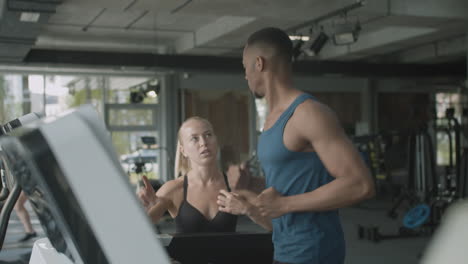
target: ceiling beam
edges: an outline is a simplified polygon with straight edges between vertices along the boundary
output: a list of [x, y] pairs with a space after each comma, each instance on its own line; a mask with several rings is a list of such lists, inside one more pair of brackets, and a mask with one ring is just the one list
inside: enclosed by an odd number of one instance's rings
[[377, 51], [385, 48], [386, 50], [391, 49], [399, 49], [398, 45], [394, 45], [397, 43], [426, 35], [435, 32], [436, 29], [424, 27], [405, 27], [390, 26], [380, 30], [362, 34], [359, 38], [356, 43], [344, 46], [334, 46], [331, 40], [329, 44], [325, 46], [319, 55], [320, 59], [340, 59], [350, 54], [362, 52], [368, 53]]
[[155, 43], [151, 41], [144, 41], [136, 39], [110, 38], [75, 37], [65, 37], [58, 35], [48, 34], [46, 33], [39, 36], [35, 45], [36, 48], [49, 49], [73, 49], [97, 51], [126, 51], [133, 50], [143, 53], [168, 53], [168, 46], [162, 43]]
[[468, 11], [468, 1], [464, 0], [391, 0], [372, 0], [366, 1], [366, 5], [362, 9], [370, 12], [381, 13], [386, 15], [399, 16], [429, 17], [436, 18], [462, 19], [464, 20], [468, 19], [467, 15]]
[[[37, 50], [35, 49], [30, 51], [24, 61], [31, 66], [35, 64], [44, 65], [66, 65], [73, 66], [82, 65], [116, 67], [138, 67], [168, 69], [174, 70], [189, 71], [232, 72], [243, 73], [241, 58], [206, 56], [172, 55], [141, 54], [129, 53], [97, 52], [73, 51], [47, 50]], [[466, 78], [466, 62], [433, 65], [413, 64], [379, 64], [355, 62], [317, 61], [300, 61], [294, 64], [294, 72], [310, 76], [329, 75], [337, 75], [374, 78], [377, 77], [397, 77], [402, 78], [441, 77]]]
[[177, 40], [175, 49], [177, 53], [184, 53], [190, 51], [190, 50], [204, 45], [223, 36], [248, 24], [252, 22], [257, 18], [253, 17], [245, 17], [227, 16], [223, 16], [211, 23], [200, 28], [191, 34], [186, 34]]
[[423, 62], [445, 57], [449, 57], [461, 55], [466, 53], [466, 36], [455, 38], [444, 40], [438, 41], [428, 44], [413, 48], [405, 51], [399, 52], [393, 56], [400, 62], [405, 63], [414, 63]]
[[6, 3], [6, 0], [0, 0], [0, 21], [2, 20], [3, 16]]
[[12, 12], [36, 12], [44, 14], [48, 13], [49, 14], [55, 13], [56, 10], [56, 6], [62, 2], [62, 0], [57, 0], [53, 1], [51, 0], [45, 1], [23, 0], [7, 0], [7, 9]]

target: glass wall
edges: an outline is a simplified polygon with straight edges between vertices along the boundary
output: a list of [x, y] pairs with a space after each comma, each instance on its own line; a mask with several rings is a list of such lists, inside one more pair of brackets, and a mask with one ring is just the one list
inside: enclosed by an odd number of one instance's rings
[[[0, 74], [0, 122], [4, 123], [30, 112], [36, 112], [48, 116], [57, 115], [67, 110], [85, 104], [91, 104], [106, 122], [107, 127], [111, 133], [114, 146], [124, 169], [129, 174], [129, 178], [133, 183], [138, 179], [137, 172], [145, 173], [151, 178], [159, 179], [158, 152], [158, 138], [159, 134], [157, 124], [159, 82], [158, 78], [153, 76], [143, 77], [132, 77], [89, 75], [33, 74]], [[154, 138], [155, 144], [145, 144], [140, 140], [144, 137]], [[136, 166], [135, 164], [143, 162], [144, 166]]]
[[5, 76], [0, 76], [0, 122], [5, 123], [22, 115], [24, 111], [29, 111], [29, 108], [23, 109], [24, 107], [28, 107], [29, 105], [28, 101], [30, 100], [28, 96], [29, 92], [28, 87], [23, 85], [23, 79], [21, 75], [9, 75]]

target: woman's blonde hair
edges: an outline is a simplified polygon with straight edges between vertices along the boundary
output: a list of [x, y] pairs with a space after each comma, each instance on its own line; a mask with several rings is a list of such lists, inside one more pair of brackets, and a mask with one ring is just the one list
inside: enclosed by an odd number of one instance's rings
[[187, 122], [194, 120], [205, 122], [213, 131], [213, 127], [212, 124], [206, 119], [198, 116], [194, 116], [185, 120], [180, 127], [177, 134], [177, 146], [175, 160], [174, 174], [176, 178], [177, 177], [185, 175], [189, 172], [191, 168], [190, 164], [190, 160], [181, 153], [182, 143], [181, 136], [180, 134], [182, 129]]

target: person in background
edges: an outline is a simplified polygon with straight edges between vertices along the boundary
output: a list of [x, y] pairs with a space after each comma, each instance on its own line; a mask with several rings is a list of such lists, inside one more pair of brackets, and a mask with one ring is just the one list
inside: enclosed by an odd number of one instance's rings
[[30, 216], [28, 212], [25, 207], [25, 203], [26, 203], [28, 199], [24, 192], [22, 190], [19, 196], [14, 208], [15, 211], [22, 224], [25, 231], [25, 235], [17, 242], [25, 242], [35, 237], [37, 237], [37, 234], [33, 228], [31, 222]]

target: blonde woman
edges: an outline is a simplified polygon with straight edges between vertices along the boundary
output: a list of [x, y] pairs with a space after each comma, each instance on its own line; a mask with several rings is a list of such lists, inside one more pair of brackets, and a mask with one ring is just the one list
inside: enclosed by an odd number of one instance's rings
[[[143, 179], [145, 187], [139, 191], [138, 195], [153, 223], [157, 223], [166, 211], [174, 218], [176, 226], [176, 233], [221, 232], [236, 232], [237, 216], [226, 211], [238, 214], [246, 214], [253, 220], [266, 228], [271, 229], [270, 220], [260, 216], [252, 201], [247, 200], [248, 194], [241, 196], [235, 193], [242, 190], [231, 190], [227, 177], [220, 169], [217, 161], [218, 143], [211, 124], [205, 119], [198, 117], [191, 117], [182, 124], [178, 133], [178, 141], [175, 170], [175, 175], [181, 176], [173, 180], [167, 182], [155, 193], [145, 176]], [[224, 197], [225, 203], [230, 208], [228, 209], [218, 204], [218, 196]]]

